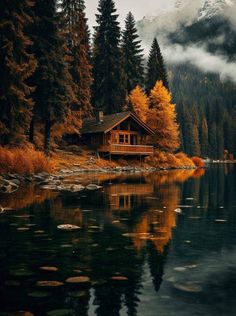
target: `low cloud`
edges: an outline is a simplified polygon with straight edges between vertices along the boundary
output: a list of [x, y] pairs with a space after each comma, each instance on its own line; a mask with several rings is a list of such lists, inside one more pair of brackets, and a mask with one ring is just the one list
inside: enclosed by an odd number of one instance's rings
[[228, 62], [226, 58], [222, 56], [218, 55], [214, 55], [210, 53], [202, 46], [190, 46], [184, 47], [180, 45], [170, 45], [163, 48], [163, 53], [168, 63], [176, 64], [185, 63], [187, 62], [197, 67], [203, 71], [206, 72], [216, 73], [220, 74], [222, 79], [230, 79], [236, 83], [236, 63]]

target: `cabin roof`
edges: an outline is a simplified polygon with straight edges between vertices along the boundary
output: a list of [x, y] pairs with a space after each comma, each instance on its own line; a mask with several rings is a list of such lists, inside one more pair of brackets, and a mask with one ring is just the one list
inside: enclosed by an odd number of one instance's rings
[[83, 126], [82, 124], [81, 134], [89, 134], [102, 133], [106, 133], [108, 132], [124, 121], [128, 118], [131, 117], [141, 128], [145, 130], [147, 134], [152, 135], [154, 135], [154, 131], [150, 128], [142, 121], [139, 118], [135, 113], [128, 111], [130, 112], [122, 112], [108, 115], [104, 115], [103, 120], [103, 122], [98, 122], [97, 118], [87, 119], [83, 120]]

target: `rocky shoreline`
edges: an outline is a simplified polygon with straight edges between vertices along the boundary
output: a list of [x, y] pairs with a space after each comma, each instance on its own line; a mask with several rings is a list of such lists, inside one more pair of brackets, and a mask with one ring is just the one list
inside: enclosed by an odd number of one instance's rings
[[77, 180], [74, 181], [74, 183], [67, 183], [66, 179], [69, 177], [78, 175], [91, 173], [98, 174], [103, 174], [101, 173], [109, 174], [130, 173], [128, 174], [149, 173], [166, 170], [183, 169], [189, 170], [190, 169], [194, 169], [196, 168], [185, 166], [187, 167], [176, 168], [170, 167], [166, 168], [142, 167], [132, 167], [128, 166], [122, 167], [118, 167], [110, 168], [112, 167], [98, 168], [88, 168], [86, 169], [75, 166], [73, 168], [67, 169], [63, 169], [59, 170], [56, 174], [51, 174], [43, 172], [36, 174], [27, 175], [17, 174], [10, 174], [0, 175], [0, 193], [6, 194], [10, 194], [15, 192], [19, 189], [21, 185], [26, 184], [31, 184], [40, 186], [42, 189], [69, 192], [77, 192], [85, 190], [97, 190], [101, 188], [101, 187], [92, 183], [84, 186]]

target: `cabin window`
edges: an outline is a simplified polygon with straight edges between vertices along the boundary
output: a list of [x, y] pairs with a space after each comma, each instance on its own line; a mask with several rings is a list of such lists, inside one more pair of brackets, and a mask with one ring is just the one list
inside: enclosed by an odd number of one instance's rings
[[129, 135], [127, 134], [119, 134], [119, 143], [125, 144], [129, 144]]

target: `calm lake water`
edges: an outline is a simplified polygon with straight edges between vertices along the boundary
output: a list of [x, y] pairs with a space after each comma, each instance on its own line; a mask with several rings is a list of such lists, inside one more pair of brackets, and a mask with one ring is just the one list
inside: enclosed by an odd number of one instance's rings
[[[236, 166], [228, 165], [211, 168], [205, 171], [171, 171], [152, 174], [118, 175], [79, 175], [75, 178], [83, 183], [94, 183], [104, 186], [101, 190], [67, 194], [47, 191], [31, 186], [25, 187], [12, 195], [0, 195], [0, 205], [10, 207], [16, 210], [0, 214], [0, 315], [47, 315], [51, 316], [74, 315], [92, 315], [105, 316], [126, 315], [155, 316], [236, 315]], [[80, 226], [80, 230], [72, 232], [64, 232], [57, 229], [58, 224], [72, 224]], [[86, 283], [72, 284], [66, 282], [67, 277], [87, 276], [90, 281]], [[56, 286], [38, 286], [40, 281], [57, 281]], [[41, 267], [55, 267], [57, 271], [44, 271]]]

